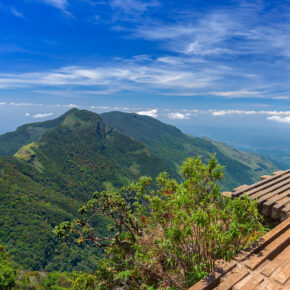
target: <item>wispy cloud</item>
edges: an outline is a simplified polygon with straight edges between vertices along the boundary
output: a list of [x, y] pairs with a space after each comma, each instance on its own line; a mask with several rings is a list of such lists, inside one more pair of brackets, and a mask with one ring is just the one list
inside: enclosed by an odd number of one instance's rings
[[267, 14], [263, 13], [265, 7], [257, 2], [253, 5], [243, 5], [244, 1], [231, 9], [225, 6], [221, 6], [213, 10], [209, 9], [207, 13], [203, 14], [199, 14], [193, 11], [192, 17], [185, 17], [174, 23], [163, 22], [159, 20], [146, 22], [139, 26], [133, 31], [132, 36], [156, 42], [158, 41], [165, 47], [175, 52], [187, 55], [198, 56], [202, 58], [215, 57], [227, 57], [234, 58], [243, 55], [268, 55], [270, 58], [273, 54], [288, 57], [290, 56], [290, 28], [288, 24], [289, 16], [289, 9], [285, 6], [278, 11], [277, 7], [269, 10]]
[[137, 13], [146, 11], [149, 7], [159, 6], [159, 2], [155, 0], [151, 1], [129, 0], [111, 0], [110, 3], [113, 8], [121, 9], [124, 12], [129, 14], [139, 12]]
[[33, 114], [32, 118], [44, 118], [49, 117], [53, 115], [53, 113], [39, 113], [34, 115]]
[[119, 19], [130, 21], [133, 20], [137, 20], [150, 8], [155, 7], [159, 5], [159, 2], [156, 0], [147, 1], [141, 0], [110, 0], [110, 2], [109, 2], [111, 6], [115, 12], [114, 18]]
[[[81, 67], [64, 67], [57, 70], [45, 72], [40, 72], [13, 74], [0, 74], [0, 88], [26, 87], [49, 86], [64, 86], [68, 85], [79, 86], [99, 86], [101, 90], [100, 95], [104, 89], [110, 86], [109, 94], [124, 88], [130, 90], [130, 88], [133, 90], [146, 86], [155, 89], [195, 89], [207, 87], [213, 81], [219, 78], [218, 72], [212, 71], [210, 76], [206, 70], [202, 70], [198, 72], [188, 71], [181, 68], [169, 66], [161, 67], [153, 63], [145, 65], [122, 63], [122, 65], [118, 64], [112, 66], [91, 68]], [[88, 94], [98, 94], [98, 91], [88, 91]]]
[[29, 103], [22, 103], [24, 102], [20, 103], [10, 102], [9, 105], [12, 106], [43, 106], [43, 104]]
[[[111, 37], [123, 44], [109, 56], [110, 50], [94, 65], [95, 56], [87, 55], [81, 62], [78, 58], [82, 53], [81, 48], [75, 60], [68, 55], [66, 63], [72, 64], [56, 68], [60, 61], [48, 66], [43, 66], [38, 70], [29, 69], [11, 73], [0, 72], [0, 92], [23, 90], [45, 98], [49, 95], [54, 96], [92, 99], [113, 96], [126, 98], [131, 93], [136, 93], [136, 97], [147, 95], [162, 97], [169, 96], [170, 102], [178, 102], [178, 96], [190, 104], [194, 98], [199, 103], [213, 101], [220, 99], [241, 99], [234, 101], [242, 103], [272, 99], [284, 106], [289, 98], [290, 86], [289, 82], [290, 66], [289, 58], [290, 54], [290, 9], [287, 5], [281, 6], [269, 5], [262, 1], [231, 1], [231, 4], [213, 4], [204, 6], [202, 2], [188, 1], [180, 5], [172, 1], [142, 0], [109, 0], [103, 1], [83, 0], [78, 13], [91, 18], [98, 13], [100, 21], [104, 18], [109, 21], [102, 24], [109, 41]], [[78, 1], [60, 0], [37, 0], [67, 13], [68, 9], [74, 12]], [[21, 17], [21, 12], [6, 5], [5, 12]], [[221, 110], [210, 113], [216, 116], [231, 114]], [[172, 112], [171, 118], [184, 118], [177, 112]], [[139, 19], [133, 23], [129, 21], [131, 16]], [[97, 54], [102, 55], [102, 48], [96, 48]], [[83, 19], [78, 19], [83, 26], [88, 25]], [[114, 16], [119, 13], [121, 17], [114, 21]], [[90, 8], [87, 15], [82, 7]], [[127, 40], [131, 48], [127, 50], [126, 45]], [[119, 28], [119, 33], [111, 30], [115, 28]], [[64, 38], [64, 43], [73, 37]], [[65, 47], [60, 39], [60, 47]], [[201, 9], [195, 9], [200, 3]], [[60, 49], [60, 56], [65, 54]], [[83, 66], [75, 65], [82, 62]], [[166, 12], [161, 15], [161, 9]], [[94, 29], [99, 24], [94, 23]], [[132, 51], [137, 51], [135, 57]], [[88, 46], [85, 42], [83, 48]], [[119, 51], [121, 56], [116, 55]]]
[[268, 115], [281, 116], [285, 116], [290, 115], [290, 111], [264, 111], [246, 110], [209, 110], [209, 114], [210, 112], [213, 116], [217, 116], [234, 115]]
[[23, 14], [16, 9], [15, 7], [11, 7], [11, 13], [15, 16], [19, 18], [23, 18]]
[[52, 6], [60, 10], [69, 17], [74, 18], [73, 14], [70, 12], [68, 10], [69, 3], [68, 0], [41, 0], [46, 4]]
[[68, 4], [67, 0], [43, 0], [43, 2], [49, 5], [54, 6], [54, 7], [59, 9], [65, 11], [68, 5]]
[[218, 92], [212, 92], [210, 93], [217, 96], [221, 96], [230, 98], [234, 98], [253, 97], [257, 98], [260, 94], [261, 97], [261, 92], [255, 91], [239, 90], [241, 91], [236, 91]]
[[227, 54], [236, 54], [236, 52], [224, 43], [229, 39], [233, 37], [237, 28], [237, 22], [225, 13], [218, 12], [217, 13], [213, 13], [204, 16], [196, 22], [169, 24], [162, 23], [146, 24], [138, 27], [133, 34], [133, 36], [155, 41], [161, 41], [170, 49], [174, 51], [188, 55], [196, 55], [203, 56]]

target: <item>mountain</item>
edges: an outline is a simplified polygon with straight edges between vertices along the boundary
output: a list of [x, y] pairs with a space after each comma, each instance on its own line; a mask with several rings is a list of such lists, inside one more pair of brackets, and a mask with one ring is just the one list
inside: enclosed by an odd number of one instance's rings
[[[116, 188], [135, 180], [141, 175], [150, 175], [155, 178], [161, 171], [168, 171], [174, 178], [177, 174], [163, 161], [148, 151], [142, 144], [131, 138], [120, 133], [116, 130], [107, 126], [97, 114], [88, 111], [72, 110], [59, 118], [46, 122], [27, 125], [8, 135], [7, 143], [11, 142], [16, 145], [15, 139], [20, 144], [30, 143], [23, 146], [12, 156], [0, 156], [0, 243], [4, 244], [10, 252], [17, 263], [30, 270], [89, 270], [94, 268], [96, 264], [96, 257], [101, 256], [101, 250], [84, 246], [80, 249], [76, 246], [66, 246], [52, 236], [53, 227], [64, 220], [68, 220], [77, 215], [77, 210], [83, 202], [90, 198], [95, 191], [99, 191]], [[97, 216], [95, 225], [100, 235], [106, 235], [106, 226], [109, 221], [101, 216]], [[26, 132], [35, 132], [30, 135]]]
[[66, 117], [72, 113], [76, 109], [72, 109], [67, 112], [59, 117], [55, 119], [43, 122], [37, 122], [30, 124], [26, 124], [20, 127], [14, 132], [10, 132], [0, 135], [0, 156], [9, 156], [14, 154], [23, 146], [35, 141], [38, 141], [44, 132], [59, 125], [64, 121]]
[[217, 158], [220, 163], [225, 166], [224, 172], [225, 176], [222, 182], [223, 189], [227, 190], [231, 190], [235, 187], [242, 184], [250, 184], [257, 181], [262, 175], [271, 173], [277, 169], [276, 165], [270, 160], [261, 156], [237, 150], [222, 143], [216, 142], [206, 138], [199, 138], [184, 134], [182, 131], [173, 126], [165, 124], [153, 118], [132, 113], [114, 112], [100, 114], [106, 124], [119, 130], [121, 133], [131, 137], [145, 145], [151, 152], [166, 162], [170, 166], [179, 171], [180, 164], [189, 156], [201, 156], [204, 160], [208, 159], [210, 154], [216, 153]]
[[[236, 150], [225, 145], [205, 138], [196, 138], [185, 134], [175, 127], [146, 116], [116, 112], [107, 113], [100, 115], [84, 110], [72, 109], [57, 119], [24, 125], [13, 132], [0, 136], [0, 207], [0, 244], [4, 244], [16, 262], [25, 268], [30, 270], [65, 271], [80, 270], [89, 271], [95, 268], [98, 257], [102, 256], [102, 251], [96, 247], [67, 245], [59, 241], [51, 233], [54, 226], [77, 215], [77, 210], [95, 191], [110, 190], [121, 186], [135, 180], [142, 175], [157, 176], [160, 171], [167, 171], [171, 177], [179, 179], [180, 165], [186, 157], [199, 155], [206, 160], [210, 154], [216, 152], [218, 160], [225, 166], [225, 177], [222, 185], [224, 189], [230, 189], [243, 183], [251, 183], [257, 180], [259, 176], [276, 170], [275, 166], [268, 160], [260, 156]], [[110, 221], [102, 216], [97, 216], [94, 224], [98, 233], [103, 236], [107, 234], [106, 226]]]

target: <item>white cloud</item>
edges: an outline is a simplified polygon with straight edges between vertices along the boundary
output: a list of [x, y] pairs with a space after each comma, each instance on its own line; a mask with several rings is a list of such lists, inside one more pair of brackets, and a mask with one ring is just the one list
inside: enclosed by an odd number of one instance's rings
[[3, 102], [0, 102], [0, 105], [5, 105], [7, 103]]
[[19, 18], [23, 18], [23, 14], [20, 12], [14, 7], [11, 8], [11, 13], [15, 16]]
[[30, 117], [30, 113], [25, 113], [24, 116], [26, 117]]
[[150, 109], [152, 110], [140, 111], [136, 113], [140, 115], [145, 115], [149, 116], [153, 118], [157, 118], [158, 116], [158, 109]]
[[106, 87], [110, 86], [110, 90], [89, 91], [86, 93], [93, 94], [113, 93], [122, 89], [133, 90], [143, 88], [145, 85], [147, 90], [149, 86], [154, 89], [171, 89], [175, 90], [204, 88], [210, 85], [211, 83], [219, 78], [219, 72], [215, 71], [201, 70], [197, 72], [173, 66], [160, 67], [160, 65], [156, 63], [145, 65], [122, 63], [109, 66], [91, 68], [79, 67], [75, 66], [69, 67], [64, 67], [53, 71], [13, 74], [0, 74], [0, 89], [2, 84], [9, 88], [20, 87], [53, 86], [64, 86], [68, 85], [79, 86], [95, 86]]
[[53, 115], [53, 113], [39, 113], [32, 116], [34, 118], [44, 118], [49, 117]]
[[122, 10], [124, 13], [129, 14], [133, 14], [145, 12], [148, 8], [148, 7], [152, 7], [157, 6], [159, 5], [158, 1], [148, 1], [130, 0], [111, 0], [110, 3], [110, 4], [113, 8]]
[[232, 55], [238, 53], [225, 43], [227, 41], [234, 36], [236, 32], [240, 30], [238, 19], [235, 19], [226, 13], [220, 12], [213, 12], [203, 16], [202, 18], [197, 18], [193, 17], [194, 21], [185, 21], [181, 24], [179, 23], [175, 24], [161, 23], [156, 22], [142, 25], [138, 27], [133, 36], [155, 41], [160, 41], [164, 43], [164, 46], [173, 51], [185, 54], [186, 55], [194, 55], [202, 57], [217, 55]]
[[249, 111], [233, 110], [209, 110], [213, 116], [223, 116], [231, 114], [256, 114], [256, 112], [254, 111]]
[[94, 109], [107, 110], [111, 108], [108, 106], [96, 106], [92, 105], [91, 107], [90, 105], [90, 109]]
[[108, 88], [104, 90], [100, 90], [86, 91], [81, 92], [89, 95], [110, 95], [119, 91], [120, 90], [120, 86], [118, 91], [118, 89]]
[[[211, 95], [214, 99], [218, 97], [231, 98], [260, 98], [282, 100], [289, 100], [288, 94], [290, 87], [288, 77], [290, 68], [288, 59], [280, 56], [290, 57], [290, 42], [289, 9], [284, 10], [278, 5], [276, 10], [269, 9], [265, 15], [262, 7], [258, 4], [248, 5], [241, 4], [249, 1], [233, 1], [237, 3], [230, 6], [222, 5], [214, 6], [205, 13], [180, 7], [171, 22], [167, 22], [173, 12], [168, 10], [167, 20], [152, 18], [153, 13], [142, 17], [142, 21], [127, 25], [121, 22], [122, 33], [120, 37], [128, 32], [131, 38], [142, 38], [154, 42], [153, 56], [149, 53], [133, 56], [129, 60], [118, 57], [97, 67], [87, 66], [69, 66], [47, 71], [36, 71], [29, 73], [0, 73], [0, 89], [19, 88], [34, 88], [43, 91], [47, 89], [46, 94], [53, 94], [63, 96], [70, 93], [80, 98], [81, 94], [94, 95], [112, 95], [121, 92], [137, 92], [160, 95], [187, 96], [199, 98]], [[153, 7], [159, 5], [158, 1], [152, 0], [121, 0], [93, 1], [85, 0], [94, 4], [111, 5], [114, 15], [120, 13], [129, 19], [131, 14], [141, 14]], [[67, 11], [70, 0], [39, 0], [63, 11]], [[215, 115], [223, 115], [223, 112], [216, 112]], [[155, 47], [162, 47], [157, 52]], [[76, 90], [77, 86], [81, 86], [80, 90]], [[250, 61], [247, 55], [251, 56]]]
[[[273, 6], [273, 8], [267, 7], [266, 14], [263, 1], [253, 1], [255, 5], [243, 5], [246, 1], [233, 1], [240, 4], [230, 7], [221, 5], [216, 9], [209, 9], [207, 13], [203, 13], [197, 14], [196, 11], [191, 11], [191, 17], [176, 17], [174, 24], [158, 21], [143, 22], [133, 33], [134, 37], [142, 38], [147, 40], [158, 41], [162, 44], [164, 48], [186, 55], [197, 56], [201, 58], [205, 58], [218, 56], [235, 57], [239, 55], [264, 55], [268, 61], [272, 57], [282, 56], [286, 57], [290, 57], [290, 38], [289, 15], [289, 8], [285, 5], [281, 5]], [[185, 15], [190, 11], [184, 11]]]
[[55, 7], [61, 10], [65, 11], [68, 5], [68, 4], [67, 0], [43, 0], [43, 2], [47, 4]]
[[168, 116], [169, 119], [188, 119], [190, 118], [190, 114], [188, 113], [172, 112], [173, 113], [169, 113]]
[[271, 116], [266, 119], [271, 120], [283, 123], [289, 123], [290, 125], [290, 115], [282, 117], [280, 116]]
[[68, 104], [70, 105], [65, 105], [66, 107], [73, 108], [79, 108], [79, 106], [74, 104]]
[[231, 98], [242, 98], [247, 97], [245, 98], [252, 97], [256, 97], [262, 94], [261, 93], [256, 91], [239, 90], [241, 91], [234, 91], [216, 92], [212, 92], [210, 93], [217, 96], [221, 96]]
[[11, 106], [43, 106], [43, 104], [29, 103], [16, 103], [12, 102], [8, 104]]
[[246, 110], [209, 110], [209, 114], [210, 112], [213, 116], [217, 116], [234, 115], [234, 114], [241, 115], [267, 115], [282, 116], [286, 116], [290, 115], [290, 111], [264, 111]]

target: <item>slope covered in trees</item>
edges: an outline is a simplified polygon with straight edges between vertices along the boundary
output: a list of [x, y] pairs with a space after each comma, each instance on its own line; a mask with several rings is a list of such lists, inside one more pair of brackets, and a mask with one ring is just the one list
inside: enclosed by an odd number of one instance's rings
[[18, 128], [14, 132], [10, 132], [0, 135], [0, 155], [5, 155], [9, 156], [14, 154], [23, 146], [35, 141], [38, 141], [44, 132], [59, 125], [63, 122], [67, 115], [68, 115], [75, 110], [73, 109], [55, 119], [43, 122], [37, 122], [23, 125]]
[[[261, 175], [275, 169], [270, 162], [258, 156], [234, 150], [220, 143], [185, 135], [179, 130], [149, 117], [115, 112], [99, 115], [88, 111], [73, 109], [55, 120], [25, 125], [13, 132], [0, 136], [0, 151], [2, 155], [14, 154], [14, 156], [0, 156], [0, 241], [11, 254], [14, 260], [25, 268], [32, 270], [87, 270], [95, 268], [97, 257], [102, 256], [102, 250], [85, 246], [65, 245], [51, 235], [53, 227], [60, 222], [70, 220], [77, 214], [77, 208], [85, 201], [91, 198], [95, 191], [114, 190], [135, 180], [144, 175], [155, 177], [162, 171], [168, 172], [170, 177], [180, 180], [179, 167], [186, 157], [199, 154], [203, 160], [208, 160], [211, 153], [217, 152], [217, 158], [222, 165], [226, 166], [223, 186], [230, 188], [243, 183], [247, 183]], [[98, 215], [95, 221], [95, 227], [100, 236], [106, 236], [108, 219]], [[106, 121], [106, 126], [102, 119]]]
[[[0, 198], [1, 202], [0, 217], [1, 228], [0, 235], [0, 240], [7, 248], [17, 263], [32, 270], [51, 269], [65, 270], [80, 269], [84, 270], [93, 269], [96, 262], [95, 257], [101, 255], [101, 250], [89, 250], [84, 247], [80, 250], [76, 250], [76, 246], [64, 246], [52, 236], [52, 230], [55, 225], [63, 220], [70, 220], [76, 213], [80, 203], [90, 198], [96, 190], [114, 189], [137, 179], [141, 175], [149, 175], [156, 176], [161, 171], [166, 171], [176, 175], [163, 161], [153, 155], [140, 143], [104, 125], [99, 116], [93, 113], [86, 111], [73, 110], [62, 118], [62, 122], [55, 127], [45, 131], [37, 142], [30, 143], [19, 149], [15, 156], [5, 157], [0, 157]], [[101, 216], [95, 221], [101, 235], [105, 235], [107, 219]]]
[[200, 155], [203, 160], [208, 160], [210, 154], [216, 153], [217, 160], [226, 168], [224, 170], [225, 176], [222, 183], [224, 189], [231, 189], [242, 184], [250, 184], [257, 181], [261, 175], [271, 173], [277, 169], [276, 165], [267, 158], [257, 155], [237, 150], [218, 142], [215, 142], [209, 139], [195, 137], [185, 134], [174, 126], [168, 125], [148, 116], [143, 116], [135, 114], [131, 114], [120, 112], [111, 112], [100, 114], [106, 124], [117, 129], [124, 134], [130, 136], [145, 145], [151, 152], [165, 161], [179, 172], [181, 163], [188, 157]]
[[[79, 243], [93, 242], [93, 247], [100, 247], [105, 249], [105, 258], [101, 260], [91, 280], [93, 282], [92, 289], [187, 289], [216, 268], [218, 259], [231, 260], [238, 251], [250, 245], [266, 232], [261, 222], [261, 216], [258, 212], [257, 202], [246, 197], [231, 199], [222, 195], [216, 182], [223, 177], [222, 169], [213, 156], [207, 164], [203, 164], [199, 158], [188, 158], [183, 164], [182, 169], [183, 181], [179, 183], [162, 172], [157, 179], [157, 189], [151, 189], [151, 177], [143, 177], [137, 182], [114, 192], [96, 192], [91, 200], [84, 204], [79, 210], [81, 217], [69, 222], [65, 222], [56, 227], [54, 232], [60, 237], [67, 239], [71, 236], [77, 235]], [[94, 214], [101, 214], [112, 218], [111, 233], [106, 237], [101, 237], [95, 232], [93, 224]]]

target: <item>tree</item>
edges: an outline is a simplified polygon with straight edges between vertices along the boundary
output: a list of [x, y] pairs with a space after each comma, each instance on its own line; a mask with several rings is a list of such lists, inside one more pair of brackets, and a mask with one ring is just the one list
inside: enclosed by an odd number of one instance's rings
[[14, 286], [15, 286], [16, 277], [14, 268], [5, 251], [4, 246], [0, 245], [0, 289], [6, 290], [4, 289], [10, 289]]
[[[202, 163], [201, 158], [190, 158], [185, 161], [182, 167], [184, 180], [180, 183], [168, 177], [166, 173], [161, 173], [157, 179], [157, 183], [154, 188], [150, 177], [141, 177], [139, 181], [121, 189], [117, 192], [97, 192], [79, 211], [81, 217], [71, 222], [64, 222], [55, 228], [55, 234], [64, 238], [74, 237], [75, 241], [79, 243], [90, 242], [99, 247], [104, 248], [105, 258], [99, 262], [99, 266], [95, 274], [97, 285], [102, 289], [112, 289], [120, 287], [145, 289], [149, 287], [158, 288], [175, 288], [186, 289], [214, 269], [217, 260], [222, 259], [229, 260], [241, 249], [249, 245], [264, 233], [265, 229], [261, 223], [261, 217], [258, 212], [256, 202], [245, 197], [232, 200], [221, 195], [217, 182], [223, 177], [222, 168], [213, 155], [207, 164]], [[94, 217], [101, 214], [110, 217], [112, 221], [109, 227], [111, 234], [105, 237], [98, 236], [94, 230]]]

